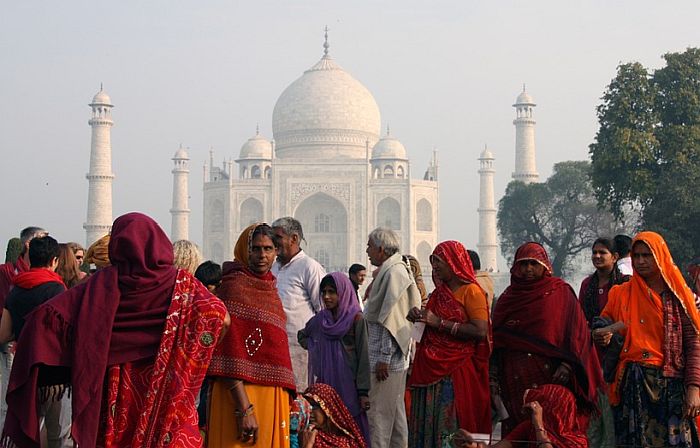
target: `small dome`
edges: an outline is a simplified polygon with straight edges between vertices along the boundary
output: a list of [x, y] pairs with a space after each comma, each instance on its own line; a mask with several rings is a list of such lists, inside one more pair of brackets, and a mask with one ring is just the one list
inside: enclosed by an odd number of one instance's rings
[[481, 152], [480, 157], [480, 159], [494, 159], [493, 153], [487, 148], [486, 148]]
[[392, 137], [387, 130], [387, 135], [380, 139], [374, 147], [372, 151], [372, 159], [400, 159], [405, 160], [407, 159], [406, 150], [403, 144], [393, 137]]
[[531, 105], [535, 105], [533, 98], [525, 91], [524, 87], [523, 90], [518, 96], [516, 100], [516, 105], [522, 104]]
[[176, 152], [173, 157], [173, 159], [189, 160], [189, 157], [187, 151], [181, 145], [180, 147]]
[[256, 135], [251, 138], [245, 143], [242, 145], [239, 156], [239, 159], [272, 159], [272, 147], [271, 142], [257, 132]]
[[111, 100], [110, 98], [102, 88], [101, 88], [99, 92], [93, 97], [91, 105], [92, 104], [96, 104], [111, 105]]

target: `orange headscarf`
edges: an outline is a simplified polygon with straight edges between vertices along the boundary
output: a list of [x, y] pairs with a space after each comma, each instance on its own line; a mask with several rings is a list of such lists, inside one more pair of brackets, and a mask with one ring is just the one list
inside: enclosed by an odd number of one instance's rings
[[[629, 281], [623, 284], [614, 286], [609, 293], [609, 301], [601, 315], [616, 321], [623, 321], [628, 328], [621, 331], [625, 339], [618, 366], [615, 381], [610, 390], [611, 404], [619, 403], [619, 385], [628, 362], [642, 362], [649, 365], [662, 366], [664, 362], [664, 355], [663, 351], [664, 341], [663, 302], [659, 294], [652, 290], [641, 276], [633, 275]], [[660, 270], [665, 284], [678, 299], [681, 306], [694, 328], [696, 335], [700, 327], [700, 315], [695, 305], [693, 293], [687, 285], [680, 271], [674, 263], [667, 245], [661, 236], [655, 232], [645, 231], [636, 235], [631, 244], [642, 242], [649, 247]]]
[[234, 260], [240, 262], [242, 265], [247, 267], [249, 263], [249, 252], [251, 243], [252, 235], [255, 229], [263, 223], [254, 223], [247, 227], [240, 235], [235, 245], [234, 250]]

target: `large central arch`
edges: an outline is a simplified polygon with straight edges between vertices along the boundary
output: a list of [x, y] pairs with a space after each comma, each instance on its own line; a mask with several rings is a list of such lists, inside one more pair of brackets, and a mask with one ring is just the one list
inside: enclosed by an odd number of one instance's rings
[[319, 192], [303, 200], [294, 212], [294, 217], [301, 222], [306, 240], [304, 248], [308, 254], [322, 263], [327, 271], [346, 271], [348, 254], [347, 239], [348, 218], [346, 209], [340, 201], [324, 193]]

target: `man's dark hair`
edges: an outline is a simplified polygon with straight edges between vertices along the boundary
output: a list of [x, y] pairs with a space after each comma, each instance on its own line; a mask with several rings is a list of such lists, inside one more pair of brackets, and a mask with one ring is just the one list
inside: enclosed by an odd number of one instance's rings
[[45, 237], [33, 238], [29, 244], [29, 254], [30, 266], [33, 268], [49, 267], [53, 259], [58, 257], [59, 253], [59, 244], [55, 239], [49, 236], [43, 236]]
[[199, 265], [195, 271], [194, 275], [204, 286], [208, 286], [212, 285], [215, 286], [221, 283], [222, 277], [222, 269], [220, 265], [210, 260], [208, 260]]
[[614, 237], [615, 250], [621, 259], [622, 258], [626, 257], [631, 253], [632, 238], [628, 236], [623, 234], [619, 234]]
[[366, 267], [361, 264], [356, 263], [351, 265], [348, 272], [349, 272], [349, 275], [354, 275], [364, 270], [366, 271]]
[[476, 252], [472, 250], [467, 250], [469, 256], [473, 266], [474, 270], [477, 271], [481, 269], [481, 265], [480, 258], [477, 252]]

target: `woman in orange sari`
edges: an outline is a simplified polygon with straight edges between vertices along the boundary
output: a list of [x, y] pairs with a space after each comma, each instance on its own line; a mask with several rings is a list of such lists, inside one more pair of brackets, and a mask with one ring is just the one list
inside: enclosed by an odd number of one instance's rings
[[[610, 389], [610, 401], [613, 406], [617, 444], [660, 447], [665, 446], [683, 447], [698, 446], [697, 431], [694, 418], [700, 415], [700, 343], [698, 336], [700, 316], [695, 305], [693, 294], [686, 284], [680, 271], [675, 265], [665, 242], [659, 234], [649, 231], [640, 233], [633, 239], [632, 258], [634, 273], [629, 282], [614, 287], [609, 291], [608, 303], [600, 315], [612, 322], [622, 322], [627, 327], [620, 331], [624, 339], [614, 381]], [[608, 345], [612, 336], [610, 331], [600, 330], [594, 333], [595, 342], [603, 347]]]
[[218, 448], [246, 447], [273, 448], [290, 446], [290, 395], [295, 389], [286, 331], [286, 317], [277, 292], [276, 281], [270, 270], [277, 254], [272, 229], [266, 224], [254, 224], [244, 230], [235, 246], [234, 261], [224, 263], [222, 283], [215, 293], [226, 305], [234, 323], [214, 353], [208, 374], [212, 380], [208, 427], [208, 446]]

